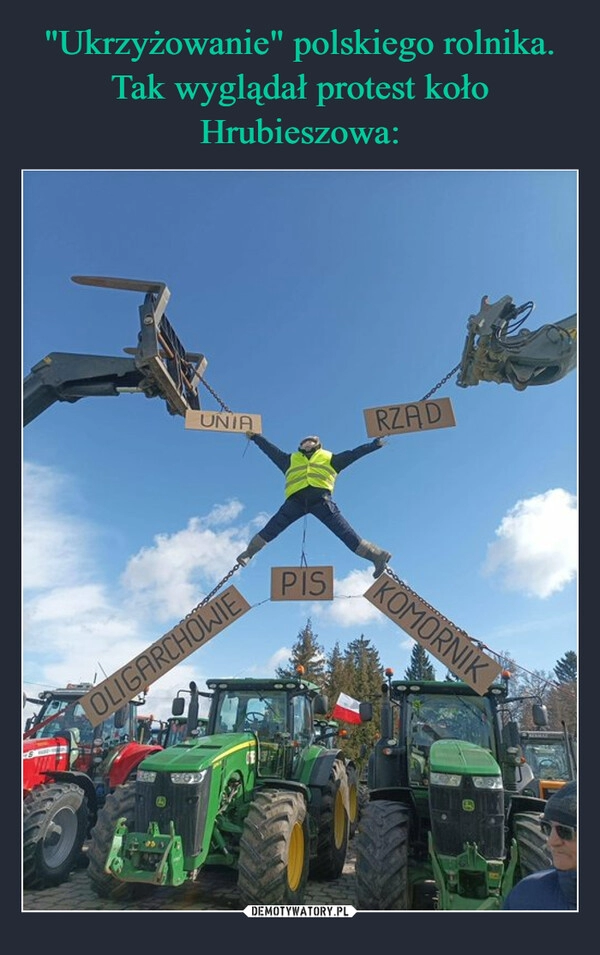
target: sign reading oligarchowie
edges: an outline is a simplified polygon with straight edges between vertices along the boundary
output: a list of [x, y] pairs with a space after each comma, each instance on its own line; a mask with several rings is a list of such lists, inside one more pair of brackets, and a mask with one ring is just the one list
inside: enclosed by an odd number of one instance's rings
[[246, 613], [252, 607], [233, 585], [205, 605], [198, 607], [177, 625], [120, 669], [90, 691], [79, 701], [92, 725], [96, 725], [116, 711], [183, 660]]
[[460, 631], [448, 620], [427, 604], [411, 590], [384, 573], [376, 581], [364, 595], [372, 604], [406, 632], [442, 663], [459, 679], [468, 684], [482, 696], [503, 669], [494, 659], [483, 653], [469, 637]]

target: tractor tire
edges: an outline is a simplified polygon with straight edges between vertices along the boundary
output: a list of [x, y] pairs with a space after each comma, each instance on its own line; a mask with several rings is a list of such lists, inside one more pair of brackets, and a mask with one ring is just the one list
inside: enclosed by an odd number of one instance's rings
[[528, 875], [552, 867], [552, 858], [547, 846], [547, 841], [541, 829], [539, 814], [525, 812], [515, 814], [513, 820], [513, 835], [516, 840], [519, 854], [518, 871], [518, 878], [521, 879]]
[[74, 783], [46, 783], [33, 790], [23, 802], [23, 884], [26, 889], [40, 889], [58, 885], [67, 880], [71, 871], [76, 867], [87, 835], [88, 823], [88, 805], [87, 798], [82, 788]]
[[343, 760], [335, 759], [328, 782], [323, 788], [317, 834], [316, 857], [311, 860], [309, 871], [310, 877], [316, 880], [329, 881], [339, 878], [342, 873], [346, 859], [349, 839], [349, 819], [344, 803], [342, 785], [347, 775]]
[[125, 816], [128, 827], [134, 826], [135, 810], [135, 784], [124, 784], [119, 786], [108, 796], [98, 815], [96, 823], [92, 830], [88, 853], [89, 862], [87, 871], [94, 891], [99, 897], [116, 901], [140, 898], [151, 893], [154, 887], [145, 883], [134, 883], [121, 881], [105, 871], [104, 867], [118, 820]]
[[360, 821], [360, 819], [364, 810], [370, 799], [370, 794], [368, 786], [366, 783], [360, 782], [358, 792], [358, 817]]
[[238, 886], [242, 907], [251, 904], [298, 904], [303, 903], [308, 875], [309, 849], [309, 831], [307, 807], [303, 795], [294, 791], [263, 790], [256, 795], [249, 809], [242, 831], [238, 864]]
[[358, 771], [355, 766], [350, 765], [347, 769], [349, 793], [349, 839], [352, 839], [356, 833], [360, 814], [360, 792]]
[[356, 840], [356, 876], [357, 908], [363, 910], [408, 910], [408, 848], [409, 812], [405, 806], [391, 801], [382, 800], [369, 802], [362, 815]]

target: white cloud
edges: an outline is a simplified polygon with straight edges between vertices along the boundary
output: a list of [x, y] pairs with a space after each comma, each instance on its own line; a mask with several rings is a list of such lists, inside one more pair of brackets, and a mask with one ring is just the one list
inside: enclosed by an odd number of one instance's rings
[[334, 600], [330, 603], [322, 602], [312, 605], [310, 614], [325, 622], [330, 622], [345, 627], [354, 627], [368, 623], [382, 622], [383, 618], [381, 612], [363, 596], [373, 583], [372, 570], [356, 570], [351, 572], [344, 578], [334, 580]]
[[487, 546], [487, 556], [481, 572], [486, 576], [497, 576], [505, 589], [544, 599], [561, 590], [575, 578], [577, 570], [578, 540], [578, 530], [576, 498], [565, 490], [557, 488], [528, 499], [517, 502], [504, 517], [495, 532], [498, 539]]
[[[194, 608], [231, 567], [263, 516], [258, 514], [247, 526], [227, 526], [241, 515], [243, 504], [234, 500], [215, 506], [206, 516], [190, 518], [186, 528], [171, 535], [160, 535], [130, 559], [118, 585], [103, 580], [103, 573], [93, 557], [101, 529], [74, 515], [80, 504], [75, 486], [67, 477], [51, 468], [25, 463], [23, 473], [23, 648], [27, 696], [33, 696], [46, 686], [63, 686], [68, 682], [95, 682], [114, 672], [161, 636], [162, 631], [182, 617], [181, 608]], [[169, 715], [172, 696], [193, 678], [200, 684], [205, 678], [198, 675], [197, 666], [178, 665], [175, 673], [169, 673], [152, 685], [152, 701], [160, 700], [161, 719]]]
[[292, 653], [292, 649], [284, 646], [277, 650], [269, 659], [267, 665], [267, 670], [264, 672], [275, 673], [276, 668], [286, 666], [289, 662]]
[[129, 560], [121, 579], [122, 584], [137, 602], [141, 603], [162, 622], [180, 614], [182, 607], [194, 608], [210, 588], [207, 584], [215, 584], [230, 570], [238, 554], [246, 545], [248, 537], [243, 528], [226, 528], [217, 532], [207, 525], [217, 525], [217, 511], [220, 520], [231, 519], [228, 515], [237, 514], [242, 507], [216, 508], [205, 518], [192, 517], [186, 528], [170, 535], [156, 535], [152, 546], [143, 548]]
[[94, 531], [88, 523], [81, 519], [68, 515], [66, 511], [74, 496], [74, 487], [66, 476], [48, 467], [25, 463], [23, 470], [23, 511], [22, 564], [23, 590], [54, 587], [69, 579], [82, 580], [91, 570], [88, 554], [93, 548]]

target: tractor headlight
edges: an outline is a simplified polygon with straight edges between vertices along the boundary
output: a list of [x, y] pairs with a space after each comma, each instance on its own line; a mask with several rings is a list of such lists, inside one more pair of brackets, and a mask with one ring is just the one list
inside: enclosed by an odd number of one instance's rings
[[192, 785], [196, 785], [202, 782], [206, 775], [207, 771], [206, 770], [198, 772], [188, 772], [170, 773], [170, 779], [173, 784]]
[[157, 775], [155, 771], [149, 771], [141, 769], [138, 769], [136, 775], [136, 779], [141, 782], [148, 783], [153, 783], [155, 780]]
[[454, 787], [459, 787], [463, 777], [459, 774], [455, 774], [436, 772], [430, 772], [430, 785], [434, 785]]
[[502, 780], [500, 776], [473, 776], [473, 783], [476, 789], [501, 790], [503, 789]]

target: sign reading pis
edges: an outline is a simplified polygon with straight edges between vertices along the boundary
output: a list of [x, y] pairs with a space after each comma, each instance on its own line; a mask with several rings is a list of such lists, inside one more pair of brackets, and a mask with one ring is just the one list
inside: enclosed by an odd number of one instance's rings
[[301, 567], [277, 567], [271, 568], [271, 600], [275, 601], [292, 600], [333, 600], [333, 566]]

